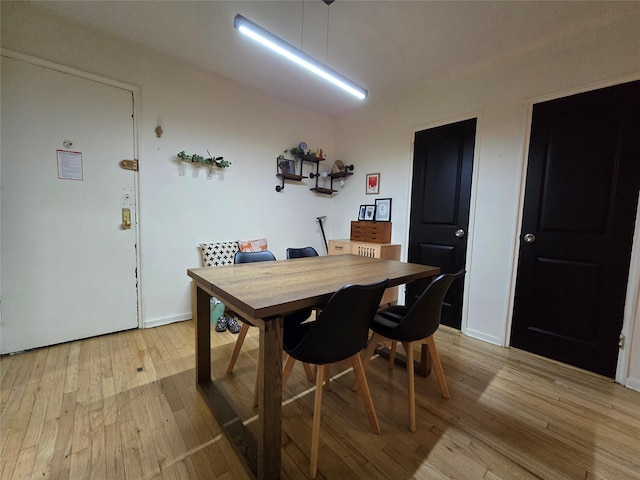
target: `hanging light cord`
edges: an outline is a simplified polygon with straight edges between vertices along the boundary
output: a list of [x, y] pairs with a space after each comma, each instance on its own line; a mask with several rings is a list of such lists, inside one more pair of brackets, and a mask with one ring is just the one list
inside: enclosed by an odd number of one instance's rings
[[328, 64], [328, 46], [329, 38], [329, 5], [327, 5], [327, 19], [326, 38], [327, 39], [326, 44], [325, 63]]
[[301, 35], [300, 48], [303, 52], [304, 50], [304, 14], [305, 4], [304, 0], [303, 0], [302, 5], [302, 10], [301, 29]]

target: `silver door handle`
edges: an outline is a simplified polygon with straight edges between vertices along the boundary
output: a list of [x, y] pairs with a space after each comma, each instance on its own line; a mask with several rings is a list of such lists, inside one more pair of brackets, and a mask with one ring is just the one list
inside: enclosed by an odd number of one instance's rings
[[525, 243], [529, 243], [530, 244], [534, 242], [536, 238], [534, 234], [528, 233], [529, 234], [525, 234], [523, 238]]
[[459, 229], [455, 232], [455, 236], [458, 238], [461, 238], [465, 236], [465, 231], [463, 229]]

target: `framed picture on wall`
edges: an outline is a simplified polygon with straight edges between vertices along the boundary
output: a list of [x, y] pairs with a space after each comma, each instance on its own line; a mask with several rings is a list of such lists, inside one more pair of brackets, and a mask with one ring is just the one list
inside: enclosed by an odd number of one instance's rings
[[366, 183], [365, 194], [379, 194], [380, 184], [380, 173], [371, 173], [366, 175]]
[[392, 198], [381, 198], [375, 200], [375, 221], [386, 222], [391, 222], [391, 206]]

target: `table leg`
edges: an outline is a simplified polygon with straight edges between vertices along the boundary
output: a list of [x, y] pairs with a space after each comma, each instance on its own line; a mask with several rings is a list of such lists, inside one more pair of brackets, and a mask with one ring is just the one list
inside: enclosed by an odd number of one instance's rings
[[279, 479], [281, 466], [282, 398], [282, 384], [283, 318], [281, 317], [275, 320], [266, 322], [264, 329], [260, 329], [260, 350], [259, 357], [262, 373], [258, 380], [259, 424], [258, 453], [258, 480]]
[[196, 383], [211, 382], [211, 375], [210, 330], [209, 305], [211, 296], [199, 287], [193, 284], [193, 289], [195, 289], [195, 303], [195, 322], [196, 350], [195, 354], [196, 358]]
[[276, 480], [280, 478], [281, 462], [282, 375], [282, 328], [283, 322], [282, 318], [266, 322], [260, 332], [260, 347], [259, 358], [262, 374], [258, 379], [258, 418], [259, 426], [257, 443], [251, 434], [234, 411], [232, 399], [211, 380], [211, 370], [209, 306], [210, 296], [200, 288], [196, 288], [196, 377], [199, 390], [233, 446], [246, 464], [251, 473], [259, 480]]
[[[430, 376], [431, 371], [431, 358], [428, 351], [428, 347], [422, 344], [421, 349], [420, 362], [414, 362], [414, 372], [424, 377]], [[393, 362], [406, 368], [406, 356], [399, 353], [397, 353]], [[376, 349], [376, 353], [385, 358], [389, 358], [390, 349], [383, 346], [381, 346]]]
[[[196, 366], [196, 381], [198, 389], [210, 410], [221, 426], [226, 436], [235, 450], [250, 472], [255, 476], [258, 470], [257, 443], [254, 435], [249, 431], [235, 411], [233, 399], [211, 379], [211, 346], [210, 337], [211, 333], [210, 318], [210, 295], [205, 291], [194, 285], [192, 293], [194, 297], [193, 303], [195, 326]], [[277, 475], [270, 478], [279, 478]]]

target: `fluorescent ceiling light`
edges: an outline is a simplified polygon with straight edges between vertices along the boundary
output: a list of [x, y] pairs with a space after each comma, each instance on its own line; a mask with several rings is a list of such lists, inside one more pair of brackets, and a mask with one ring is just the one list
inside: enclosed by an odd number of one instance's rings
[[365, 99], [369, 92], [329, 67], [316, 60], [308, 55], [239, 14], [234, 17], [234, 27], [247, 36], [293, 62], [303, 67], [339, 87], [350, 93], [360, 99]]

